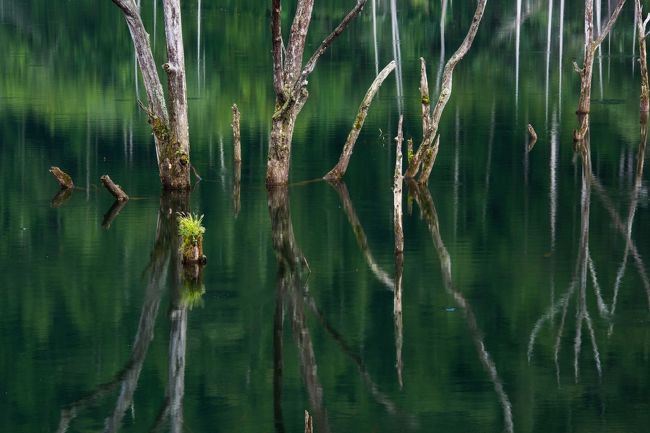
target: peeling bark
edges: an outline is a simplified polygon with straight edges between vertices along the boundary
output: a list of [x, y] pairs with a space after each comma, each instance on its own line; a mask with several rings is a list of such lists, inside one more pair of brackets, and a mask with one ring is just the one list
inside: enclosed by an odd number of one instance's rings
[[346, 172], [356, 142], [364, 123], [371, 104], [374, 97], [385, 80], [388, 76], [396, 67], [396, 62], [393, 60], [378, 74], [368, 90], [360, 106], [352, 128], [347, 138], [338, 162], [324, 177], [324, 179], [331, 180], [338, 180], [342, 179]]

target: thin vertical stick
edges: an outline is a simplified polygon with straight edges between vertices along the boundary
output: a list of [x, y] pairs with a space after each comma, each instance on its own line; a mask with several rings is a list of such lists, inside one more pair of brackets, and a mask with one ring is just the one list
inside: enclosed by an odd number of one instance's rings
[[398, 126], [398, 134], [396, 138], [397, 145], [396, 148], [396, 159], [394, 179], [393, 189], [394, 207], [394, 222], [395, 244], [395, 254], [403, 253], [404, 245], [402, 222], [402, 186], [403, 182], [402, 167], [402, 152], [403, 136], [402, 132], [403, 116], [400, 115]]
[[240, 113], [237, 104], [233, 104], [232, 109], [232, 125], [231, 123], [233, 137], [234, 155], [234, 162], [237, 163], [242, 161], [241, 152], [241, 144], [240, 121]]
[[396, 347], [396, 368], [400, 390], [403, 386], [403, 379], [402, 375], [403, 367], [402, 351], [403, 339], [402, 300], [402, 281], [404, 252], [404, 241], [402, 221], [402, 188], [403, 184], [402, 165], [402, 153], [403, 135], [402, 130], [403, 120], [403, 116], [400, 115], [398, 126], [398, 134], [396, 138], [396, 159], [393, 189], [394, 201], [394, 222], [395, 244], [395, 268], [396, 274], [395, 281], [394, 304], [395, 343]]

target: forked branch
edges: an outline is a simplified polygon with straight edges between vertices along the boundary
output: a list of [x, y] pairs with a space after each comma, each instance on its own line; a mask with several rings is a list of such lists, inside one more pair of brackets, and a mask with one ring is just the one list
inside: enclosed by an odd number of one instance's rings
[[[460, 46], [447, 62], [444, 69], [439, 98], [433, 110], [431, 122], [427, 131], [423, 131], [424, 138], [405, 174], [406, 178], [414, 178], [419, 170], [425, 154], [430, 150], [437, 132], [440, 120], [445, 107], [451, 97], [453, 73], [456, 66], [462, 60], [469, 50], [477, 33], [485, 8], [487, 0], [479, 0], [469, 30]], [[418, 182], [422, 184], [428, 182], [428, 176], [420, 176]]]

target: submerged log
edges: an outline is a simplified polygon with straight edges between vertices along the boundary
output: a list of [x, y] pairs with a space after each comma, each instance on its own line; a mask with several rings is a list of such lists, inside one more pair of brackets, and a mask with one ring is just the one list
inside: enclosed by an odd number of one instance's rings
[[53, 166], [48, 170], [57, 181], [61, 187], [67, 189], [74, 189], [74, 184], [72, 178], [66, 173], [58, 167]]
[[240, 113], [237, 104], [233, 104], [232, 109], [232, 125], [231, 123], [233, 137], [234, 155], [234, 162], [237, 163], [242, 161], [241, 152], [241, 144], [240, 121]]
[[394, 59], [378, 74], [368, 90], [360, 106], [352, 128], [347, 138], [338, 162], [335, 167], [330, 170], [324, 177], [324, 179], [331, 180], [340, 180], [345, 174], [356, 142], [364, 123], [371, 104], [374, 97], [385, 80], [388, 76], [396, 67], [396, 63]]
[[120, 186], [115, 184], [108, 175], [103, 175], [100, 179], [101, 182], [110, 193], [114, 196], [116, 200], [121, 202], [128, 201], [129, 199], [128, 195], [122, 190]]

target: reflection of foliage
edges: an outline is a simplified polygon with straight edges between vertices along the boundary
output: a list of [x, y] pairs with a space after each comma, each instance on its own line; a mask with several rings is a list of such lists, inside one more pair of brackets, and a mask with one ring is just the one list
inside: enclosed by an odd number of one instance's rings
[[204, 303], [203, 296], [205, 293], [205, 284], [196, 284], [194, 280], [185, 280], [183, 288], [181, 295], [180, 303], [183, 308], [187, 308], [191, 310], [195, 307], [203, 307]]

